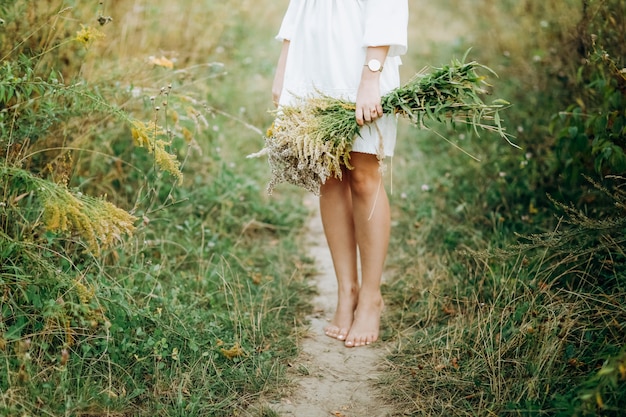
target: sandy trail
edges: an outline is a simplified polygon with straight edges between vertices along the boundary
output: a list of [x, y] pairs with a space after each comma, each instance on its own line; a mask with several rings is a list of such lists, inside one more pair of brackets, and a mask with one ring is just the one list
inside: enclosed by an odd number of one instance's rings
[[308, 225], [309, 253], [315, 259], [318, 272], [316, 279], [318, 294], [313, 301], [315, 312], [310, 318], [310, 328], [301, 345], [302, 353], [292, 367], [292, 377], [297, 384], [297, 389], [291, 396], [283, 399], [280, 405], [273, 407], [281, 416], [320, 417], [336, 416], [341, 417], [363, 416], [380, 417], [390, 415], [390, 410], [377, 395], [378, 389], [374, 386], [378, 379], [380, 366], [386, 353], [384, 343], [377, 343], [370, 346], [351, 349], [345, 348], [342, 342], [325, 336], [323, 328], [333, 316], [337, 298], [336, 290], [337, 286], [329, 250], [326, 244], [320, 217], [317, 208], [317, 198], [307, 197], [305, 203], [313, 210]]

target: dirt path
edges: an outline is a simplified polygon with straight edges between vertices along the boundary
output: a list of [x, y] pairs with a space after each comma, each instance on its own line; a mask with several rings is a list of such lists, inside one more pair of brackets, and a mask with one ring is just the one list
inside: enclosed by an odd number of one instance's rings
[[317, 206], [317, 198], [309, 197], [305, 202], [312, 210], [308, 228], [310, 255], [316, 260], [316, 267], [319, 272], [316, 279], [319, 294], [313, 301], [315, 312], [309, 319], [311, 324], [308, 333], [301, 343], [302, 353], [291, 369], [292, 377], [298, 385], [296, 392], [282, 400], [281, 404], [272, 408], [282, 416], [313, 417], [351, 417], [356, 416], [383, 417], [389, 415], [390, 409], [386, 407], [377, 395], [376, 383], [380, 365], [386, 353], [384, 344], [380, 343], [365, 347], [352, 349], [345, 348], [341, 342], [324, 335], [323, 328], [333, 316], [335, 308], [337, 286], [329, 251], [327, 247]]

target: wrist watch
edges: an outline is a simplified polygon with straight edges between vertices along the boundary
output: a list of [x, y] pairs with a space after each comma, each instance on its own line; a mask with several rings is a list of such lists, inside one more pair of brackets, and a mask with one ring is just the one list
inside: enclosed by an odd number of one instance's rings
[[383, 68], [383, 66], [381, 62], [377, 59], [370, 59], [365, 66], [367, 66], [371, 72], [382, 72]]

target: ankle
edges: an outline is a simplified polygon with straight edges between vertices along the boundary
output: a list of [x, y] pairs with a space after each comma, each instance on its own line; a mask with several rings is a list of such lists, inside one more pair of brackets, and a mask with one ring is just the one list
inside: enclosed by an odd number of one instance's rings
[[360, 292], [358, 285], [354, 284], [350, 284], [352, 285], [341, 286], [341, 284], [338, 288], [338, 294], [340, 298], [342, 297], [353, 298], [357, 298]]
[[382, 293], [380, 287], [381, 286], [370, 286], [364, 285], [358, 290], [359, 297], [362, 297], [370, 299], [382, 299]]
[[378, 307], [382, 307], [384, 303], [382, 295], [380, 289], [374, 290], [361, 289], [359, 292], [358, 297], [359, 304], [366, 304], [372, 306]]

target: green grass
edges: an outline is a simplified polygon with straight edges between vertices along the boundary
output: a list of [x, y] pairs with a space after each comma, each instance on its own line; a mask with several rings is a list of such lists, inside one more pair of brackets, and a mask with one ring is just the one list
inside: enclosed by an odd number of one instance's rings
[[[488, 170], [438, 143], [437, 137], [412, 130], [404, 132], [399, 155], [394, 160], [394, 226], [390, 265], [393, 275], [384, 288], [389, 312], [384, 324], [384, 337], [397, 347], [390, 357], [389, 375], [383, 381], [387, 392], [400, 411], [412, 415], [470, 416], [479, 415], [617, 415], [624, 402], [623, 371], [605, 361], [610, 358], [623, 365], [624, 322], [626, 318], [623, 239], [624, 217], [593, 219], [558, 205], [552, 209], [564, 218], [558, 229], [531, 236], [545, 226], [540, 213], [526, 213], [524, 219], [507, 217], [508, 211], [488, 211], [488, 194], [475, 191], [489, 181]], [[466, 183], [461, 176], [474, 179], [474, 187], [460, 188]], [[604, 409], [597, 408], [596, 398], [602, 398]], [[522, 238], [514, 232], [525, 232], [529, 238]], [[429, 184], [429, 191], [422, 191], [421, 184]], [[605, 374], [605, 381], [598, 383], [599, 375]], [[448, 162], [440, 162], [444, 154]]]
[[[263, 143], [258, 131], [271, 120], [258, 91], [270, 90], [272, 51], [260, 50], [251, 59], [265, 60], [261, 74], [241, 64], [250, 42], [243, 22], [253, 14], [272, 13], [272, 8], [227, 7], [218, 5], [183, 14], [161, 2], [141, 10], [121, 5], [51, 4], [35, 13], [30, 2], [3, 5], [2, 55], [8, 59], [0, 99], [2, 106], [2, 204], [0, 208], [0, 291], [2, 295], [0, 333], [0, 415], [228, 416], [247, 411], [267, 416], [268, 410], [253, 411], [260, 396], [271, 397], [285, 380], [285, 366], [298, 351], [296, 335], [309, 306], [311, 265], [298, 242], [307, 213], [296, 190], [285, 190], [270, 199], [265, 193], [266, 164], [244, 158]], [[93, 215], [55, 229], [42, 213], [47, 199], [72, 195], [58, 206], [68, 213], [80, 213], [91, 196], [112, 202], [136, 216], [136, 230], [116, 237], [121, 240], [111, 248], [90, 246], [81, 235], [95, 226]], [[73, 39], [82, 22], [106, 35], [85, 49]], [[154, 122], [160, 127], [138, 132], [145, 148], [133, 146], [132, 128], [138, 129], [136, 122]], [[173, 69], [150, 64], [149, 55], [162, 56], [176, 65]], [[277, 22], [261, 21], [257, 29], [270, 39]], [[234, 77], [255, 87], [246, 91], [233, 89]], [[94, 22], [98, 15], [114, 17], [102, 28]], [[175, 156], [181, 166], [168, 165]], [[178, 185], [178, 167], [184, 176]]]
[[[533, 41], [548, 49], [549, 42], [574, 42], [566, 28], [578, 19], [576, 6], [570, 14], [554, 11], [551, 5], [532, 7], [524, 11], [509, 3], [498, 6], [472, 3], [478, 15], [467, 19], [483, 26], [464, 44], [434, 48], [438, 54], [460, 54], [475, 41], [478, 59], [498, 71], [500, 78], [492, 80], [496, 94], [514, 103], [504, 117], [522, 151], [504, 146], [487, 135], [478, 138], [443, 129], [442, 133], [482, 161], [476, 163], [435, 136], [403, 125], [394, 164], [393, 227], [390, 266], [392, 274], [384, 289], [388, 307], [384, 338], [395, 345], [383, 387], [401, 415], [458, 416], [508, 415], [617, 416], [624, 408], [626, 396], [624, 350], [625, 330], [624, 219], [623, 176], [601, 178], [592, 170], [585, 171], [588, 178], [571, 178], [571, 172], [559, 165], [549, 126], [551, 114], [570, 104], [558, 90], [560, 81], [551, 79], [553, 65], [562, 69], [571, 57], [571, 49], [553, 50], [551, 60], [533, 61]], [[540, 36], [542, 18], [555, 34], [553, 38]], [[519, 37], [520, 30], [530, 34], [523, 43]], [[533, 90], [532, 85], [553, 86]], [[493, 32], [502, 35], [491, 42]]]

